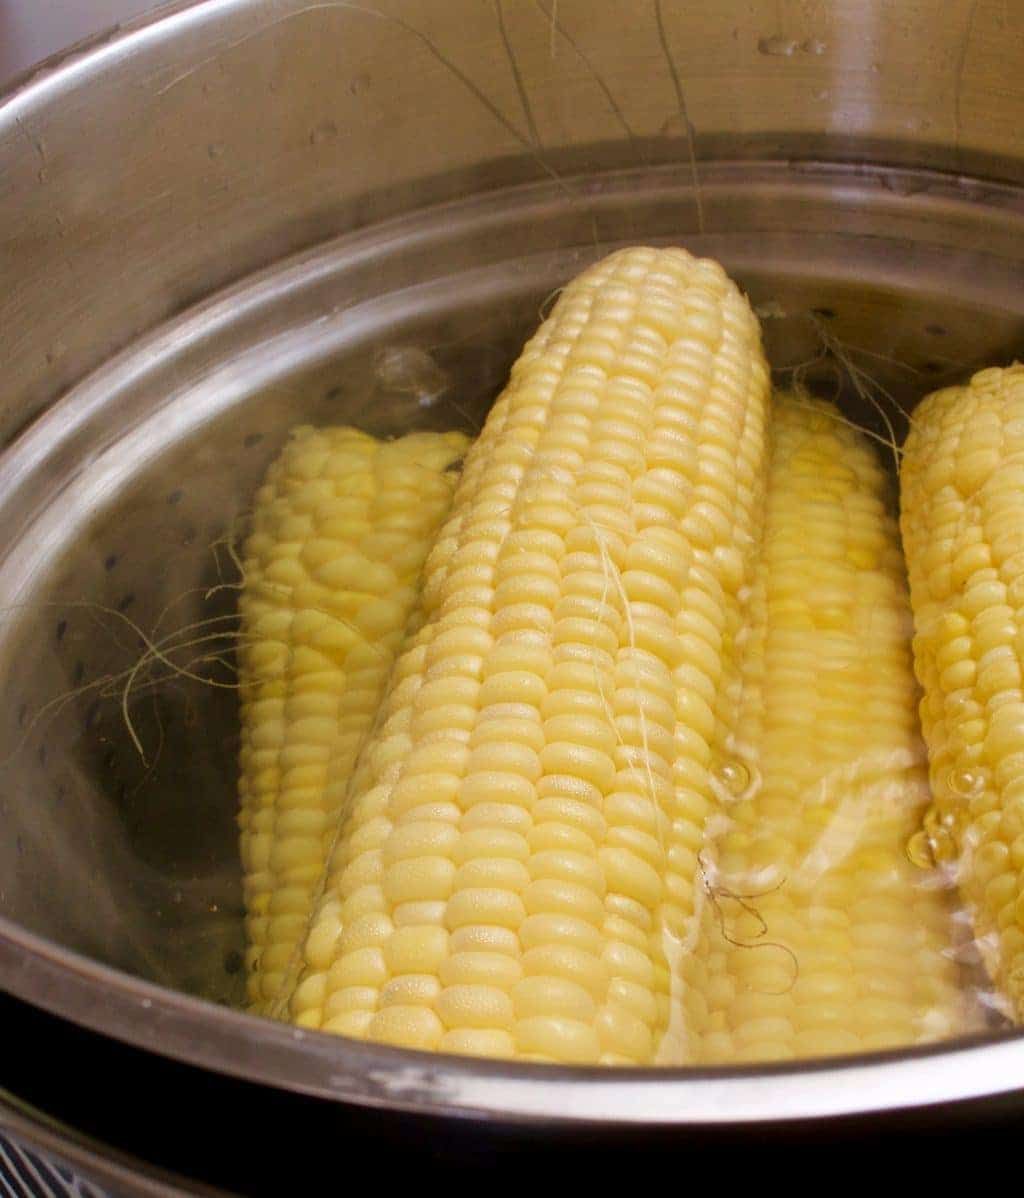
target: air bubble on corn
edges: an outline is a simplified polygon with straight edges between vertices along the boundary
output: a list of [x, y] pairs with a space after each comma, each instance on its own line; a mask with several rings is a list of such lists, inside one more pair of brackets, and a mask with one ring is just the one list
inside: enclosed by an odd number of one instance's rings
[[888, 480], [865, 437], [845, 426], [836, 407], [797, 393], [775, 396], [763, 548], [751, 602], [751, 635], [742, 660], [741, 726], [754, 751], [760, 786], [728, 809], [728, 824], [710, 853], [712, 891], [697, 956], [704, 961], [705, 1020], [694, 1032], [698, 1060], [709, 1063], [776, 1060], [873, 1050], [939, 1039], [961, 1030], [957, 969], [944, 951], [952, 939], [948, 896], [906, 858], [906, 845], [927, 800], [926, 769], [916, 721], [916, 692], [909, 646], [910, 615], [895, 519], [887, 512]]
[[702, 883], [698, 858], [706, 821], [718, 803], [715, 777], [728, 711], [728, 658], [754, 563], [764, 470], [768, 376], [754, 314], [719, 266], [678, 249], [637, 249], [614, 253], [572, 282], [524, 350], [466, 461], [453, 509], [425, 568], [424, 624], [399, 660], [377, 730], [360, 756], [325, 890], [304, 945], [305, 968], [290, 1001], [298, 1024], [404, 1046], [535, 1061], [640, 1064], [685, 1053], [686, 1026], [673, 1026], [673, 1008], [686, 1005], [666, 944], [691, 942]]
[[370, 728], [417, 597], [422, 565], [451, 503], [457, 477], [450, 469], [466, 451], [467, 439], [459, 434], [414, 433], [387, 444], [353, 428], [295, 429], [256, 497], [251, 531], [244, 549], [239, 659], [241, 707], [240, 820], [246, 915], [248, 996], [253, 1011], [266, 1011], [277, 993], [306, 929], [337, 823], [337, 811], [360, 744]]
[[914, 661], [923, 690], [921, 720], [928, 747], [934, 805], [924, 823], [921, 837], [933, 857], [954, 869], [966, 904], [974, 920], [976, 942], [1012, 1016], [1024, 1022], [1024, 688], [1024, 365], [977, 372], [966, 386], [948, 388], [930, 395], [915, 412], [901, 468], [901, 525], [910, 578], [915, 627]]

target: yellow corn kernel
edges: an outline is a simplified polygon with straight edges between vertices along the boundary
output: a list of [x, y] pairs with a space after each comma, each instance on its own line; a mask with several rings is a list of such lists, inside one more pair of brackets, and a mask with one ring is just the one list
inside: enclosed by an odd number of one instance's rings
[[901, 527], [909, 572], [915, 631], [914, 664], [923, 690], [922, 723], [931, 763], [934, 801], [920, 836], [922, 849], [945, 861], [956, 861], [961, 893], [974, 920], [976, 937], [992, 979], [1008, 999], [1017, 1022], [1024, 1022], [1024, 976], [1017, 961], [1018, 939], [1024, 927], [1024, 886], [1019, 837], [1024, 829], [1016, 803], [1024, 776], [1024, 695], [1021, 671], [1024, 649], [1024, 560], [1017, 548], [1024, 523], [1024, 480], [1020, 465], [1024, 442], [1024, 365], [980, 371], [964, 386], [944, 389], [927, 397], [915, 412], [901, 468]]
[[[885, 479], [865, 438], [844, 425], [835, 407], [799, 394], [775, 397], [762, 558], [753, 588], [750, 636], [742, 656], [741, 724], [753, 785], [727, 807], [728, 822], [708, 856], [709, 897], [697, 956], [707, 971], [705, 1032], [695, 1037], [698, 1059], [715, 1063], [787, 1059], [926, 1041], [955, 1028], [961, 1015], [955, 966], [943, 953], [952, 929], [944, 898], [908, 860], [905, 847], [927, 800], [925, 768], [917, 742], [915, 687], [907, 637], [909, 610], [894, 521], [885, 510]], [[880, 548], [867, 560], [858, 547], [871, 543]]]
[[[429, 899], [431, 924], [449, 936], [436, 999], [423, 990], [416, 1020], [410, 1002], [384, 1007], [384, 993], [407, 965], [390, 940], [417, 927], [391, 911], [393, 930], [378, 945], [389, 974], [378, 984], [375, 1016], [357, 1034], [446, 1050], [569, 1062], [650, 1063], [667, 1030], [674, 965], [665, 950], [692, 935], [699, 889], [697, 851], [717, 799], [713, 774], [733, 705], [719, 694], [730, 678], [742, 596], [753, 574], [765, 461], [768, 377], [753, 312], [720, 267], [679, 250], [633, 249], [614, 254], [572, 281], [518, 360], [466, 462], [453, 508], [425, 568], [422, 628], [400, 660], [378, 732], [356, 767], [352, 809], [330, 866], [326, 893], [305, 945], [306, 978], [327, 973], [325, 1013], [335, 984], [368, 986], [365, 957], [350, 970], [324, 959], [325, 944], [346, 960], [331, 905], [354, 885], [381, 885], [388, 905]], [[421, 835], [403, 830], [433, 803], [438, 778], [456, 837], [424, 822]], [[393, 825], [382, 843], [362, 829], [381, 816]]]
[[[296, 429], [259, 490], [243, 563], [244, 582], [240, 603], [242, 631], [239, 654], [242, 727], [240, 823], [248, 938], [248, 992], [252, 1010], [267, 1012], [304, 935], [335, 830], [336, 818], [361, 740], [369, 730], [412, 611], [422, 565], [451, 502], [457, 479], [450, 469], [465, 451], [467, 440], [459, 434], [415, 433], [386, 444], [352, 428]], [[400, 529], [389, 526], [400, 497], [415, 513]], [[380, 847], [388, 828], [365, 827], [363, 847]], [[288, 919], [263, 920], [264, 911], [281, 906], [286, 894]], [[303, 1010], [312, 1005], [305, 990], [297, 1001]]]

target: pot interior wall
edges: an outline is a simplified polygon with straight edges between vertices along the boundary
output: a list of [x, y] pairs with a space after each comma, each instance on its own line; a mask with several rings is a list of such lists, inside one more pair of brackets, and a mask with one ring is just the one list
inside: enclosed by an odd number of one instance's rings
[[688, 233], [678, 214], [693, 200], [688, 176], [677, 169], [575, 179], [568, 194], [557, 183], [510, 189], [331, 242], [253, 278], [150, 338], [78, 388], [9, 451], [2, 497], [0, 663], [5, 697], [0, 722], [0, 914], [55, 942], [148, 979], [224, 1003], [242, 995], [242, 915], [235, 821], [238, 730], [233, 668], [238, 548], [252, 494], [289, 428], [296, 423], [352, 423], [383, 436], [416, 427], [478, 429], [511, 364], [557, 287], [592, 258], [625, 241], [681, 242], [719, 258], [736, 274], [763, 316], [768, 350], [780, 382], [798, 377], [823, 394], [839, 394], [847, 415], [884, 439], [904, 434], [905, 414], [924, 392], [983, 363], [1010, 358], [1024, 335], [1024, 300], [1019, 291], [1021, 205], [1017, 192], [924, 173], [824, 168], [809, 173], [781, 163], [716, 167], [703, 180], [716, 232]]

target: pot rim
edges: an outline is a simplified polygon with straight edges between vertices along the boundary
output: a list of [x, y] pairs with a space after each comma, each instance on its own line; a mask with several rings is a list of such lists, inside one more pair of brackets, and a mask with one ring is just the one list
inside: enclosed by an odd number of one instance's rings
[[43, 97], [49, 89], [72, 83], [78, 71], [102, 67], [106, 58], [120, 54], [137, 38], [156, 35], [158, 26], [165, 26], [161, 33], [171, 33], [175, 24], [192, 10], [207, 9], [210, 17], [244, 4], [246, 0], [164, 0], [164, 2], [136, 16], [114, 23], [51, 54], [17, 73], [0, 85], [0, 119], [5, 115], [4, 108], [23, 96], [25, 104], [29, 105]]
[[[60, 947], [0, 917], [0, 986], [15, 997], [109, 1038], [206, 1070], [286, 1091], [364, 1106], [435, 1115], [475, 1115], [504, 1121], [552, 1120], [564, 1123], [714, 1125], [771, 1123], [890, 1112], [1005, 1095], [1024, 1087], [1024, 1031], [985, 1035], [931, 1046], [794, 1064], [643, 1069], [555, 1066], [478, 1060], [363, 1043], [275, 1023], [159, 987]], [[46, 102], [48, 95], [124, 54], [136, 39], [169, 34], [196, 9], [213, 18], [239, 6], [244, 0], [175, 0], [62, 51], [18, 76], [0, 91], [0, 122], [19, 121], [19, 110]]]
[[627, 1125], [715, 1125], [771, 1123], [891, 1112], [998, 1096], [1019, 1090], [1024, 1073], [1024, 1032], [978, 1035], [952, 1043], [859, 1056], [758, 1066], [611, 1069], [488, 1061], [369, 1044], [280, 1024], [159, 987], [59, 947], [0, 918], [0, 985], [14, 996], [103, 1035], [190, 1065], [250, 1082], [325, 1099], [420, 1114], [476, 1116], [513, 1122], [536, 1120]]

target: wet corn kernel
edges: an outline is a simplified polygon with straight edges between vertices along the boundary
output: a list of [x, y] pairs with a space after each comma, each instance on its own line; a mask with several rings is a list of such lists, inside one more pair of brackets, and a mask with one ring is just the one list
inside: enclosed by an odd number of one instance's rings
[[[718, 266], [676, 250], [637, 249], [614, 254], [572, 282], [522, 354], [466, 462], [450, 516], [425, 567], [422, 629], [400, 660], [376, 735], [355, 769], [351, 810], [330, 864], [325, 895], [305, 943], [305, 974], [291, 1000], [293, 1019], [352, 1035], [456, 1052], [569, 1062], [650, 1063], [666, 1039], [679, 975], [665, 948], [692, 936], [700, 890], [696, 852], [717, 799], [714, 775], [736, 707], [732, 691], [742, 598], [752, 576], [760, 518], [768, 379], [757, 324], [746, 302]], [[358, 887], [379, 887], [390, 922], [361, 922], [347, 967], [346, 929], [334, 905]], [[364, 1006], [331, 1015], [336, 984]], [[439, 990], [424, 985], [420, 964], [433, 954]], [[439, 798], [454, 817], [444, 828], [435, 816]]]
[[901, 472], [902, 533], [909, 571], [915, 630], [915, 666], [924, 694], [920, 715], [931, 761], [934, 806], [922, 830], [927, 849], [936, 857], [955, 864], [961, 891], [975, 924], [975, 936], [994, 981], [1009, 1000], [1017, 1021], [1024, 1019], [1024, 978], [1015, 968], [1016, 938], [1024, 928], [1024, 889], [1018, 840], [1022, 829], [1015, 802], [1024, 776], [1024, 693], [1020, 671], [1024, 644], [1024, 563], [1021, 534], [1024, 523], [1024, 366], [979, 371], [967, 385], [937, 391], [919, 405], [905, 449]]
[[[241, 837], [248, 938], [248, 996], [253, 1010], [269, 1011], [305, 933], [335, 831], [337, 814], [360, 745], [375, 717], [388, 674], [412, 613], [423, 563], [451, 503], [458, 475], [452, 471], [468, 442], [459, 434], [415, 433], [386, 444], [352, 428], [296, 429], [259, 490], [243, 558], [242, 633], [239, 650], [242, 738], [240, 759]], [[379, 848], [388, 830], [371, 822], [362, 828], [362, 848]], [[286, 901], [288, 919], [263, 920], [264, 911]]]
[[909, 608], [894, 521], [886, 511], [886, 479], [867, 440], [841, 423], [838, 409], [800, 394], [775, 396], [762, 559], [753, 589], [750, 639], [742, 656], [741, 728], [753, 785], [726, 809], [728, 822], [708, 854], [709, 892], [697, 957], [706, 963], [707, 1030], [694, 1038], [697, 1059], [715, 1063], [784, 1060], [924, 1041], [955, 1033], [962, 1017], [955, 966], [943, 953], [952, 933], [945, 899], [909, 861], [906, 846], [928, 798], [925, 769], [916, 726], [916, 693], [907, 639]]

